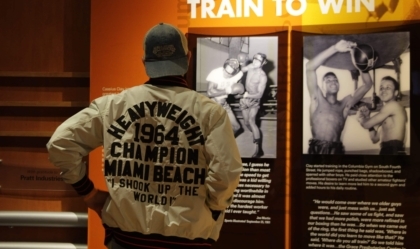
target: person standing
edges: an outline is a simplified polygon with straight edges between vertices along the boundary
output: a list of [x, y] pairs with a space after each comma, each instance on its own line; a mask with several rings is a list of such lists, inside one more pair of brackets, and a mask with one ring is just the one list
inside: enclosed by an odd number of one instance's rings
[[[78, 193], [82, 195], [88, 207], [94, 210], [101, 218], [105, 228], [105, 245], [112, 249], [145, 248], [209, 248], [218, 239], [224, 218], [224, 211], [232, 202], [234, 191], [237, 187], [242, 169], [241, 159], [226, 111], [218, 104], [201, 94], [189, 89], [183, 75], [187, 72], [190, 56], [185, 35], [177, 28], [169, 24], [161, 23], [149, 29], [145, 36], [143, 61], [149, 80], [144, 84], [127, 89], [118, 94], [105, 96], [95, 99], [91, 105], [68, 119], [57, 128], [47, 145], [50, 161], [62, 171], [63, 180], [73, 186]], [[81, 159], [91, 151], [103, 145], [104, 155], [104, 176], [108, 191], [97, 190], [88, 176], [86, 168]]]
[[262, 148], [262, 135], [260, 130], [256, 122], [257, 116], [260, 106], [260, 101], [264, 93], [266, 87], [267, 81], [267, 77], [265, 73], [262, 68], [267, 62], [266, 55], [262, 53], [258, 53], [254, 55], [252, 63], [248, 65], [241, 68], [242, 71], [247, 73], [245, 84], [245, 92], [240, 100], [240, 108], [241, 108], [245, 126], [252, 132], [253, 138], [253, 143], [255, 147], [255, 150], [251, 158], [256, 158], [260, 157], [264, 155]]

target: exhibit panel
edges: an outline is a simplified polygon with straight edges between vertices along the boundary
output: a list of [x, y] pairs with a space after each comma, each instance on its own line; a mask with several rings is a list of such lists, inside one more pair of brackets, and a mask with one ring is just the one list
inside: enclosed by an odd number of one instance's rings
[[[417, 236], [420, 228], [418, 210], [420, 206], [419, 188], [418, 183], [420, 175], [418, 154], [417, 117], [410, 107], [415, 108], [418, 97], [418, 67], [416, 61], [419, 51], [414, 44], [418, 44], [417, 24], [408, 24], [399, 27], [376, 29], [366, 29], [362, 32], [339, 34], [333, 32], [320, 34], [299, 32], [293, 32], [292, 39], [297, 41], [294, 56], [299, 62], [294, 63], [296, 70], [292, 77], [298, 83], [293, 91], [293, 96], [303, 96], [303, 101], [293, 100], [293, 115], [302, 126], [292, 130], [293, 141], [291, 178], [292, 182], [292, 248], [414, 248], [418, 247]], [[331, 30], [338, 29], [332, 25]]]
[[[214, 30], [200, 30], [200, 34], [192, 30], [188, 35], [190, 49], [193, 53], [192, 62], [187, 79], [192, 82], [195, 90], [222, 105], [228, 112], [242, 160], [243, 170], [238, 188], [235, 192], [233, 204], [226, 210], [225, 222], [220, 240], [213, 246], [217, 248], [250, 247], [259, 247], [272, 248], [284, 243], [278, 228], [285, 226], [284, 216], [285, 198], [278, 198], [284, 194], [285, 144], [286, 74], [287, 68], [284, 60], [287, 55], [287, 31], [257, 35], [247, 35], [247, 29], [235, 29], [235, 36], [221, 36]], [[251, 99], [243, 96], [247, 93], [255, 93], [261, 91], [260, 95], [253, 95], [258, 104], [253, 104], [256, 113], [252, 121], [243, 101]], [[226, 61], [233, 62], [232, 66], [237, 68], [236, 74], [232, 76], [223, 75], [223, 69]], [[213, 89], [222, 90], [228, 87], [232, 87], [232, 94], [212, 98]], [[260, 144], [255, 142], [259, 135], [262, 139]], [[252, 88], [252, 84], [259, 85], [258, 90]], [[257, 130], [253, 130], [252, 123], [253, 121]], [[257, 63], [255, 69], [252, 64]], [[247, 67], [253, 69], [243, 70]]]

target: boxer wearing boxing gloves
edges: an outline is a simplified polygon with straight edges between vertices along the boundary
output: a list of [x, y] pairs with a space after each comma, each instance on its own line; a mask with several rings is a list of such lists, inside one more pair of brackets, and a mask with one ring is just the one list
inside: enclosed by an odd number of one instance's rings
[[373, 82], [368, 72], [360, 72], [362, 80], [364, 84], [355, 90], [353, 95], [349, 95], [340, 100], [336, 97], [339, 90], [339, 83], [335, 74], [331, 72], [325, 74], [323, 78], [323, 87], [325, 92], [325, 96], [318, 85], [316, 71], [327, 59], [337, 53], [342, 53], [351, 52], [357, 45], [355, 42], [341, 40], [323, 51], [307, 62], [306, 69], [307, 85], [311, 100], [310, 105], [310, 121], [312, 137], [309, 142], [308, 154], [344, 154], [344, 147], [341, 140], [341, 135], [351, 107], [364, 97], [372, 86]]
[[242, 72], [247, 72], [245, 83], [245, 88], [246, 90], [243, 97], [240, 101], [240, 108], [241, 108], [245, 126], [252, 132], [253, 136], [253, 142], [255, 146], [255, 151], [251, 158], [256, 158], [260, 157], [264, 155], [262, 148], [262, 138], [260, 129], [256, 123], [256, 119], [260, 106], [260, 100], [265, 90], [267, 81], [267, 77], [265, 73], [262, 68], [267, 62], [267, 58], [265, 54], [261, 53], [258, 53], [254, 55], [252, 63], [247, 66], [241, 68]]
[[240, 130], [241, 126], [237, 120], [227, 100], [229, 93], [234, 95], [243, 93], [243, 85], [237, 82], [244, 76], [240, 69], [240, 64], [238, 60], [233, 58], [230, 58], [225, 61], [223, 66], [212, 70], [207, 77], [206, 80], [208, 83], [207, 95], [213, 100], [221, 105], [226, 111], [230, 120], [233, 130], [235, 134]]

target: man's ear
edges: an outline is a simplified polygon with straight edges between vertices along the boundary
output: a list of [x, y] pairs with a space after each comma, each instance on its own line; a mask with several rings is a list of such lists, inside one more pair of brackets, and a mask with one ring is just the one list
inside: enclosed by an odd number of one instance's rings
[[397, 97], [399, 93], [399, 90], [394, 90], [394, 96]]

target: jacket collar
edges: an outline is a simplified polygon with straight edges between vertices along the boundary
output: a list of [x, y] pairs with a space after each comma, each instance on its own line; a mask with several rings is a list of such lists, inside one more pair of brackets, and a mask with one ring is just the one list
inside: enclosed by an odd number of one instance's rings
[[177, 86], [189, 88], [189, 86], [186, 80], [181, 76], [164, 76], [166, 77], [154, 78], [150, 78], [148, 82], [144, 83], [146, 84], [150, 84], [158, 86]]

